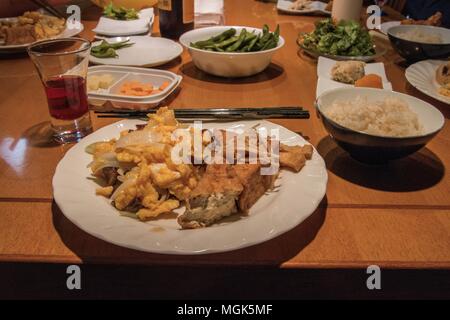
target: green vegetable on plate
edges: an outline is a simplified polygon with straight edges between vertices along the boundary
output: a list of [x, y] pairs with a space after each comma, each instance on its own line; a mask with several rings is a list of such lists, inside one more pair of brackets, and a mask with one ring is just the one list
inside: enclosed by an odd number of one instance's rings
[[313, 51], [324, 54], [342, 56], [370, 56], [375, 54], [375, 51], [372, 39], [367, 30], [360, 26], [359, 22], [351, 21], [341, 21], [337, 24], [334, 23], [332, 19], [325, 19], [316, 23], [316, 28], [313, 32], [304, 34], [301, 35], [301, 42], [304, 47]]
[[116, 50], [127, 47], [131, 46], [135, 43], [129, 43], [130, 39], [124, 41], [112, 43], [107, 42], [106, 40], [102, 40], [102, 42], [98, 45], [91, 48], [91, 55], [98, 58], [114, 58], [118, 56]]
[[105, 7], [103, 13], [103, 15], [109, 18], [117, 20], [134, 20], [139, 18], [137, 11], [134, 9], [129, 9], [122, 7], [114, 7], [114, 6], [111, 1], [110, 4]]

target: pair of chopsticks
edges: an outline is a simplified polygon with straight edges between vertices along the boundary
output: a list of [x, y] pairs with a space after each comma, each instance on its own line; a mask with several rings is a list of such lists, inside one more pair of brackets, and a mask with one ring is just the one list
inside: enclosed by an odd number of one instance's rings
[[[275, 107], [271, 108], [225, 108], [203, 109], [174, 109], [175, 116], [178, 118], [189, 119], [207, 119], [228, 120], [239, 119], [237, 120], [250, 119], [266, 119], [273, 118], [296, 119], [309, 119], [310, 115], [308, 111], [300, 107]], [[95, 111], [99, 118], [146, 118], [147, 114], [151, 114], [156, 113], [156, 110], [142, 111], [116, 110], [110, 111]]]
[[65, 16], [58, 11], [54, 6], [47, 2], [47, 0], [32, 0], [30, 1], [42, 8], [51, 14], [57, 17], [65, 19]]

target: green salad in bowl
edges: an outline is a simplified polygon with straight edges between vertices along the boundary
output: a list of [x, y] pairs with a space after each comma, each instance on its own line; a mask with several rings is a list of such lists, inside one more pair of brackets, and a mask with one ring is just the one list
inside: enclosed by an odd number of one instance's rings
[[377, 51], [372, 38], [368, 31], [357, 22], [353, 21], [341, 21], [335, 25], [332, 19], [326, 19], [317, 22], [315, 30], [310, 33], [301, 33], [298, 40], [298, 44], [309, 54], [315, 56], [323, 56], [330, 57], [337, 60], [356, 60], [369, 61], [385, 53]]

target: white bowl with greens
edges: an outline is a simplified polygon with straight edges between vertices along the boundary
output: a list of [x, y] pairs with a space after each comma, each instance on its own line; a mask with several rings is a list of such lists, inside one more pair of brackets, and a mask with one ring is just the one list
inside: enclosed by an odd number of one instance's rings
[[380, 57], [386, 53], [386, 49], [376, 45], [370, 33], [358, 23], [354, 21], [342, 21], [336, 25], [331, 19], [324, 19], [316, 23], [316, 27], [314, 31], [309, 33], [301, 33], [298, 38], [297, 43], [306, 53], [316, 58], [321, 56], [341, 61], [344, 60], [355, 60], [368, 62]]
[[271, 33], [266, 26], [262, 29], [238, 26], [216, 26], [192, 30], [185, 33], [179, 39], [180, 43], [187, 48], [196, 67], [205, 72], [214, 75], [222, 77], [244, 77], [254, 75], [262, 71], [268, 67], [271, 61], [273, 54], [285, 44], [284, 40], [279, 34], [279, 29]]

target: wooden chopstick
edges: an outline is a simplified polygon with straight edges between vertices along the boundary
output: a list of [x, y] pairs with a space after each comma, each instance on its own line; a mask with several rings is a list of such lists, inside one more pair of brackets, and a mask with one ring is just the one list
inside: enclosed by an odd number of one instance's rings
[[[246, 108], [203, 108], [181, 109], [174, 109], [174, 113], [224, 113], [222, 112], [231, 113], [238, 113], [251, 112], [264, 113], [295, 112], [299, 112], [305, 110], [301, 107], [295, 106], [288, 106], [284, 107], [268, 107]], [[118, 114], [125, 113], [141, 113], [143, 114], [156, 113], [157, 109], [151, 109], [143, 111], [123, 110], [97, 111], [94, 112], [99, 114], [108, 113]]]
[[47, 11], [53, 15], [57, 17], [65, 19], [65, 16], [58, 11], [54, 6], [50, 4], [45, 0], [31, 0], [33, 3]]
[[[175, 116], [179, 118], [185, 118], [232, 119], [255, 119], [278, 118], [307, 119], [310, 117], [309, 112], [300, 107], [278, 107], [274, 108], [236, 108], [204, 109], [174, 109]], [[145, 118], [149, 113], [151, 114], [156, 112], [156, 110], [142, 111], [118, 110], [114, 110], [110, 111], [95, 111], [99, 118]]]
[[[202, 114], [194, 115], [196, 114], [177, 115], [176, 114], [177, 118], [188, 119], [205, 119], [228, 120], [234, 120], [257, 119], [309, 119], [310, 117], [309, 111], [304, 113], [294, 114], [271, 114], [265, 115], [261, 114], [257, 115], [258, 114], [230, 115], [226, 115], [220, 116], [209, 114]], [[98, 115], [98, 118], [146, 118], [146, 114], [138, 114], [134, 113], [132, 114], [102, 114]]]

